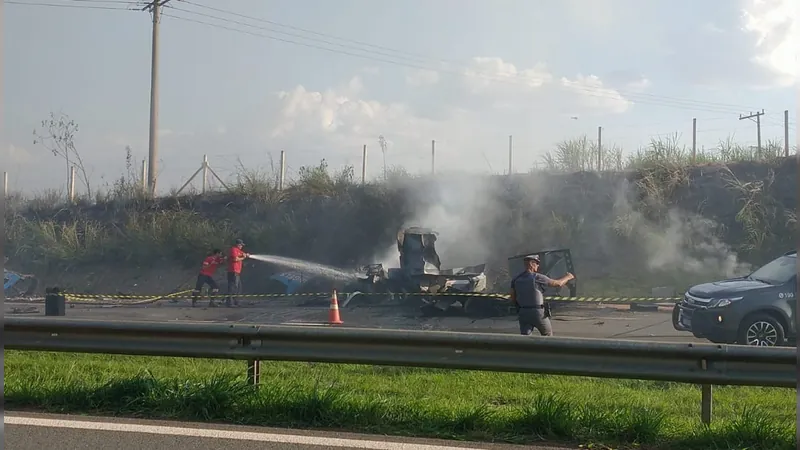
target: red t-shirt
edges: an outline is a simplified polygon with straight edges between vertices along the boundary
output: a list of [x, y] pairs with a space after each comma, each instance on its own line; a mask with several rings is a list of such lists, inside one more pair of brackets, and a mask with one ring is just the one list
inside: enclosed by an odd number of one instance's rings
[[212, 255], [204, 259], [200, 274], [209, 276], [213, 276], [219, 265], [223, 262], [221, 257], [216, 256]]
[[243, 262], [234, 260], [237, 258], [242, 257], [246, 254], [242, 250], [235, 246], [230, 249], [228, 257], [228, 272], [232, 272], [237, 274], [241, 273]]

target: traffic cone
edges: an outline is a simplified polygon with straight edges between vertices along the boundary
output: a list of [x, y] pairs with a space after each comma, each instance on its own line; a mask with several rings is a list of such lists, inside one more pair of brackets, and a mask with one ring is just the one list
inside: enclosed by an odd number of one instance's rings
[[344, 324], [340, 317], [338, 305], [338, 299], [336, 290], [334, 288], [329, 309], [329, 324], [333, 325]]

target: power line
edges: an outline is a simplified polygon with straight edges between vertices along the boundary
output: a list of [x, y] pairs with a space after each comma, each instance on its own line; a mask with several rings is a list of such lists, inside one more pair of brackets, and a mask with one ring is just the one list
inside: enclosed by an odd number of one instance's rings
[[[163, 16], [175, 19], [204, 25], [276, 41], [288, 43], [374, 61], [378, 61], [395, 65], [458, 75], [482, 78], [492, 81], [516, 85], [524, 85], [524, 83], [507, 79], [483, 75], [479, 72], [468, 73], [448, 71], [401, 62], [394, 60], [325, 47], [318, 45], [268, 35], [189, 18], [177, 15], [163, 13]], [[635, 100], [642, 103], [688, 110], [694, 110], [721, 113], [728, 113], [735, 117], [733, 110], [718, 107], [701, 107], [688, 104], [691, 100], [672, 99], [666, 98], [660, 101], [635, 98], [645, 94], [629, 94], [630, 100]], [[556, 85], [559, 89], [581, 91], [590, 96], [609, 99], [620, 99], [620, 91], [616, 91], [610, 88], [595, 88], [580, 86], [576, 86], [569, 88], [560, 85]], [[262, 27], [228, 19], [211, 16], [216, 19], [250, 27], [262, 29]], [[604, 91], [612, 91], [604, 96]], [[201, 13], [194, 13], [206, 16], [209, 16]]]
[[[244, 22], [190, 10], [181, 8], [171, 5], [170, 10], [179, 11], [204, 17], [214, 19], [239, 25], [255, 28], [261, 30], [297, 38], [304, 39], [310, 41], [368, 53], [393, 58], [397, 58], [410, 61], [414, 63], [425, 63], [425, 58], [410, 58], [381, 51], [357, 48], [352, 45], [338, 43], [328, 40], [304, 36], [300, 34], [283, 31], [268, 27], [254, 25]], [[395, 53], [400, 53], [390, 49], [389, 51]], [[260, 21], [259, 19], [250, 18], [254, 20]], [[211, 9], [218, 10], [217, 8], [209, 8]], [[317, 35], [322, 33], [313, 33]], [[189, 3], [195, 5], [195, 3]], [[240, 14], [234, 14], [240, 16]]]
[[[357, 40], [339, 37], [332, 35], [311, 30], [291, 25], [281, 23], [261, 18], [246, 15], [227, 10], [216, 8], [186, 0], [181, 0], [183, 3], [206, 9], [247, 19], [266, 23], [280, 27], [294, 30], [322, 37], [331, 38], [345, 42], [349, 42], [358, 45], [379, 49], [429, 60], [437, 60], [431, 57], [417, 53], [405, 51]], [[437, 61], [452, 62], [450, 61], [441, 59]]]
[[[279, 41], [367, 59], [375, 60], [397, 65], [441, 72], [443, 71], [396, 61], [338, 50], [307, 43], [261, 34], [169, 14], [161, 14], [178, 20], [182, 20]], [[628, 95], [632, 99], [640, 102], [683, 109], [690, 109], [720, 112], [721, 107], [733, 106], [728, 104], [690, 100], [637, 93]], [[330, 36], [336, 39], [353, 42], [363, 45], [413, 55], [415, 54], [354, 40], [350, 40], [274, 22], [203, 5], [186, 0], [185, 3], [208, 9], [294, 29], [313, 34], [324, 36]], [[283, 32], [242, 22], [170, 6], [171, 9], [223, 21], [230, 22], [240, 25], [316, 41], [346, 48], [353, 48], [342, 44], [319, 39], [311, 39], [305, 36]], [[616, 99], [620, 98], [615, 93], [625, 94], [625, 92], [608, 88], [596, 88], [580, 86], [572, 89], [586, 92], [590, 96]], [[22, 5], [106, 9], [130, 10], [128, 8], [117, 8], [88, 5], [73, 5], [33, 2], [22, 2], [10, 0], [6, 3]], [[494, 81], [515, 84], [522, 83], [502, 78], [482, 76], [479, 72], [468, 74], [461, 72], [454, 72], [458, 75], [476, 76]], [[132, 4], [124, 0], [65, 0], [82, 3], [97, 3]], [[397, 56], [357, 48], [354, 50], [397, 58]], [[658, 102], [633, 98], [643, 96], [662, 99]], [[700, 108], [690, 103], [710, 105], [712, 108]], [[448, 60], [439, 60], [440, 63]]]
[[[8, 4], [27, 6], [54, 7], [64, 8], [85, 9], [111, 10], [130, 11], [132, 8], [127, 8], [107, 6], [102, 6], [82, 4], [62, 4], [38, 2], [24, 2], [11, 0], [7, 0], [3, 3]], [[116, 4], [129, 3], [131, 2], [116, 2], [109, 0], [105, 0], [104, 3], [112, 3]]]
[[[276, 26], [295, 30], [310, 34], [360, 45], [412, 56], [411, 60], [422, 61], [428, 60], [433, 62], [451, 64], [464, 67], [463, 63], [459, 63], [451, 60], [436, 58], [383, 46], [372, 44], [362, 41], [344, 38], [299, 27], [283, 24], [278, 22], [199, 4], [188, 0], [180, 0], [183, 3], [218, 12], [259, 22], [267, 23]], [[710, 102], [651, 94], [631, 92], [618, 89], [613, 90], [628, 97], [635, 96], [706, 105], [728, 108], [727, 112], [735, 113], [740, 109], [748, 107], [740, 105], [716, 102]], [[174, 9], [206, 17], [238, 24], [272, 32], [343, 47], [349, 47], [342, 44], [319, 39], [311, 38], [266, 27], [262, 27], [189, 10], [172, 7]], [[375, 53], [397, 58], [399, 56], [371, 51]], [[543, 78], [536, 81], [544, 81]], [[370, 50], [356, 49], [362, 51]]]
[[[567, 87], [556, 84], [558, 88], [583, 92], [590, 96], [619, 100], [621, 95], [627, 96], [621, 100], [633, 100], [641, 103], [682, 109], [729, 113], [734, 114], [730, 107], [738, 107], [738, 105], [701, 101], [641, 93], [630, 93], [623, 90], [601, 87], [579, 86]], [[448, 71], [400, 62], [393, 60], [338, 50], [298, 41], [257, 33], [169, 14], [161, 14], [164, 16], [264, 38], [278, 41], [381, 62], [420, 69], [447, 73]], [[380, 52], [371, 51], [324, 40], [311, 38], [304, 36], [249, 24], [242, 22], [180, 8], [170, 7], [171, 9], [275, 33], [283, 34], [363, 52], [398, 58], [398, 56]], [[354, 40], [345, 39], [284, 24], [207, 6], [185, 0], [185, 3], [204, 8], [288, 28], [296, 29], [312, 34], [331, 37], [335, 39], [357, 43], [361, 45], [389, 50], [393, 52], [414, 55], [415, 54]], [[466, 73], [449, 71], [459, 76], [473, 76], [499, 82], [522, 85], [526, 83], [503, 78], [485, 76], [479, 72]], [[27, 3], [12, 1], [6, 3], [29, 5], [68, 7], [81, 7], [77, 5], [69, 5], [46, 3]], [[109, 2], [130, 3], [118, 0], [93, 0], [97, 2]], [[121, 8], [94, 7], [98, 9], [123, 9]], [[436, 62], [449, 62], [441, 59]], [[72, 0], [86, 2], [91, 0]], [[431, 59], [423, 55], [422, 58]]]
[[754, 113], [750, 113], [747, 115], [740, 115], [739, 120], [743, 120], [748, 119], [752, 120], [754, 117], [757, 125], [757, 147], [758, 155], [761, 156], [761, 118], [765, 113], [763, 109], [759, 112]]
[[[656, 122], [636, 123], [628, 123], [614, 124], [613, 128], [614, 130], [632, 128], [637, 128], [657, 126], [668, 125], [676, 125], [676, 122], [680, 122], [683, 120], [673, 119], [674, 120]], [[726, 116], [698, 117], [697, 118], [698, 121], [707, 122], [723, 120], [731, 120], [731, 115], [724, 115]]]
[[79, 3], [100, 3], [121, 4], [132, 4], [138, 2], [135, 0], [104, 0], [62, 0], [67, 1]]

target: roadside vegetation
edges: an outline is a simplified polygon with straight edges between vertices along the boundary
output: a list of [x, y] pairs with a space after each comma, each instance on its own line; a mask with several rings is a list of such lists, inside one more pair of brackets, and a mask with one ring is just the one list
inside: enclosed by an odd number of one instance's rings
[[708, 449], [790, 450], [796, 448], [796, 392], [790, 389], [717, 387], [714, 392], [714, 417], [710, 428], [699, 424], [700, 387], [673, 383], [552, 376], [347, 365], [263, 362], [261, 384], [256, 388], [245, 384], [243, 362], [167, 358], [61, 354], [7, 351], [4, 360], [4, 402], [6, 410], [18, 410], [156, 418], [255, 425], [334, 429], [372, 433], [532, 444], [543, 441], [583, 444], [588, 448]]
[[[768, 141], [760, 153], [725, 140], [715, 149], [698, 151], [696, 158], [676, 139], [656, 140], [624, 159], [620, 148], [605, 148], [601, 172], [597, 172], [594, 144], [585, 137], [564, 141], [544, 157], [547, 168], [531, 174], [480, 177], [456, 182], [481, 185], [482, 198], [459, 199], [475, 203], [459, 210], [478, 212], [460, 219], [486, 242], [481, 255], [471, 255], [466, 264], [487, 261], [497, 286], [506, 286], [505, 257], [541, 248], [566, 247], [573, 250], [584, 292], [618, 295], [647, 295], [652, 286], [668, 284], [680, 289], [696, 281], [728, 275], [766, 261], [794, 246], [797, 172], [795, 162], [781, 158], [782, 144]], [[239, 235], [259, 251], [344, 266], [374, 262], [375, 253], [392, 245], [395, 231], [410, 219], [419, 219], [419, 210], [442, 201], [437, 196], [443, 181], [425, 176], [412, 176], [400, 168], [389, 168], [386, 179], [362, 185], [354, 179], [353, 166], [333, 172], [324, 159], [319, 165], [300, 168], [296, 177], [279, 190], [277, 170], [240, 168], [234, 180], [227, 181], [231, 191], [220, 191], [201, 196], [194, 192], [148, 200], [137, 172], [138, 163], [127, 153], [128, 172], [106, 187], [95, 187], [93, 198], [80, 197], [74, 205], [64, 205], [64, 194], [52, 190], [27, 199], [15, 195], [7, 199], [5, 247], [12, 267], [31, 272], [74, 270], [87, 266], [181, 264], [191, 267], [212, 247], [224, 245]], [[673, 250], [664, 261], [664, 248]], [[460, 264], [448, 259], [446, 265]]]

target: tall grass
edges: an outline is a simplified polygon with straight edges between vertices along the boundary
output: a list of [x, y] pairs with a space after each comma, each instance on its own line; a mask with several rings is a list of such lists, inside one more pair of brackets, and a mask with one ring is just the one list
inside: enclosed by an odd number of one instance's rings
[[640, 149], [628, 158], [627, 169], [637, 169], [657, 166], [687, 167], [693, 165], [716, 164], [723, 164], [733, 162], [752, 162], [771, 163], [783, 157], [784, 149], [781, 141], [769, 140], [762, 144], [761, 152], [755, 147], [748, 147], [737, 144], [732, 137], [720, 141], [714, 149], [699, 148], [693, 156], [691, 148], [681, 144], [678, 134], [664, 138], [652, 139], [647, 148]]
[[[622, 149], [615, 145], [603, 146], [600, 161], [602, 171], [612, 171], [635, 170], [659, 166], [680, 167], [708, 164], [721, 164], [739, 162], [755, 162], [770, 163], [783, 157], [785, 150], [782, 142], [778, 140], [768, 140], [762, 143], [761, 151], [755, 146], [744, 146], [735, 142], [732, 135], [721, 141], [713, 148], [698, 148], [693, 156], [692, 149], [681, 142], [681, 136], [677, 133], [664, 137], [651, 138], [649, 144], [636, 150], [631, 154], [625, 155]], [[563, 141], [557, 144], [555, 149], [546, 153], [542, 158], [547, 170], [561, 172], [598, 171], [598, 152], [597, 141], [593, 141], [584, 135], [580, 137]], [[797, 155], [796, 145], [791, 153]]]

